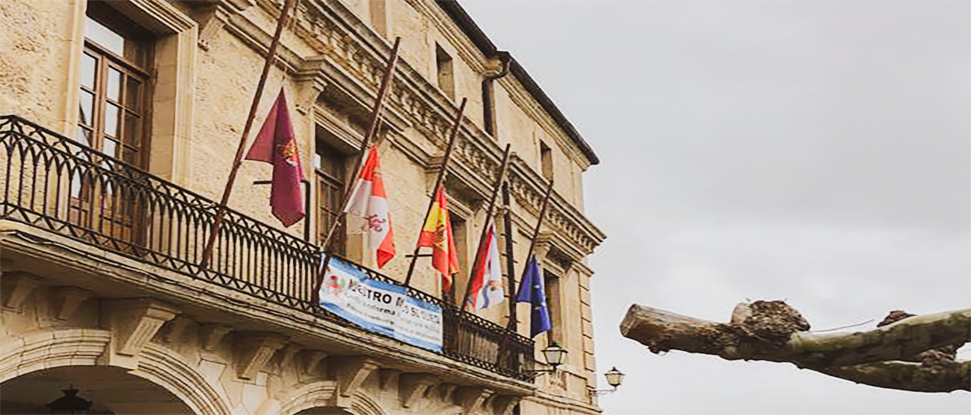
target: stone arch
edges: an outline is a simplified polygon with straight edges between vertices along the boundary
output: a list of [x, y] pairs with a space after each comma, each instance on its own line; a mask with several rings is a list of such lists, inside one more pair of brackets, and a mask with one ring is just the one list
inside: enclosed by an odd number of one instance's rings
[[351, 406], [352, 411], [357, 415], [385, 415], [389, 414], [374, 400], [365, 394], [358, 392], [352, 397]]
[[[290, 394], [290, 397], [280, 406], [279, 415], [295, 415], [314, 408], [321, 408], [332, 407], [335, 401], [336, 381], [320, 381], [303, 386]], [[354, 415], [385, 415], [389, 414], [376, 401], [366, 394], [359, 392], [350, 397], [346, 408]]]
[[63, 366], [95, 366], [99, 357], [104, 354], [112, 334], [106, 330], [78, 329], [65, 329], [63, 330], [46, 330], [29, 332], [21, 336], [4, 339], [2, 351], [0, 355], [0, 384], [21, 375], [48, 368]]
[[[0, 383], [37, 371], [66, 366], [106, 366], [98, 364], [99, 358], [107, 352], [111, 336], [111, 331], [92, 329], [63, 329], [30, 332], [18, 338], [4, 340], [0, 358]], [[230, 415], [231, 411], [224, 396], [206, 381], [204, 377], [176, 353], [160, 345], [150, 344], [141, 351], [138, 368], [128, 373], [147, 380], [174, 394], [195, 412], [202, 415]]]
[[215, 388], [196, 370], [177, 353], [165, 347], [150, 343], [141, 350], [138, 368], [130, 373], [162, 386], [180, 398], [195, 411], [202, 415], [230, 415], [231, 410], [228, 404], [228, 399], [219, 389]]
[[284, 415], [293, 415], [305, 410], [316, 407], [328, 406], [333, 403], [334, 394], [336, 393], [336, 381], [320, 381], [308, 384], [290, 393], [290, 397], [283, 401], [279, 410], [279, 414]]

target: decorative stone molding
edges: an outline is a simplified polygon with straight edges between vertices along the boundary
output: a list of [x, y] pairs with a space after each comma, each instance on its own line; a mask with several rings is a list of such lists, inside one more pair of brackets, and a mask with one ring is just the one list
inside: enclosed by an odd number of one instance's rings
[[200, 28], [198, 38], [198, 46], [205, 51], [209, 51], [210, 47], [210, 41], [215, 34], [219, 32], [228, 20], [228, 10], [220, 4], [212, 4], [196, 12], [196, 16], [193, 16], [199, 24]]
[[290, 393], [288, 397], [282, 401], [279, 413], [281, 415], [293, 415], [314, 407], [325, 407], [333, 405], [333, 400], [336, 394], [337, 384], [335, 381], [320, 381], [308, 384]]
[[29, 297], [35, 288], [41, 285], [43, 280], [35, 275], [25, 272], [19, 271], [3, 272], [3, 282], [12, 281], [12, 288], [5, 289], [4, 296], [3, 307], [20, 312], [24, 303]]
[[[588, 255], [605, 239], [605, 235], [584, 217], [580, 212], [561, 196], [554, 191], [550, 203], [550, 207], [544, 220], [544, 226], [551, 228], [576, 247], [577, 253], [580, 257]], [[531, 213], [538, 216], [543, 197], [545, 179], [541, 178], [530, 168], [526, 162], [517, 156], [512, 158], [510, 179], [510, 190], [517, 203]]]
[[302, 114], [306, 115], [311, 112], [317, 99], [328, 83], [328, 77], [324, 68], [326, 64], [326, 58], [323, 56], [317, 56], [304, 59], [293, 78], [296, 84], [298, 95], [294, 100], [296, 104], [296, 110]]
[[439, 382], [438, 377], [425, 373], [407, 373], [399, 375], [398, 390], [398, 394], [404, 408], [411, 408], [421, 399], [429, 388]]
[[40, 370], [62, 366], [94, 366], [100, 357], [104, 354], [111, 339], [111, 332], [106, 330], [82, 329], [67, 329], [63, 330], [28, 332], [21, 336], [7, 336], [0, 341], [4, 346], [0, 355], [0, 384], [18, 376]]
[[109, 318], [115, 346], [113, 352], [123, 356], [136, 356], [166, 322], [174, 318], [179, 313], [174, 308], [152, 299], [109, 300]]
[[271, 359], [276, 351], [280, 349], [284, 346], [285, 342], [280, 336], [273, 333], [251, 332], [240, 332], [235, 340], [235, 353], [237, 373], [239, 378], [250, 380], [255, 379], [257, 374], [261, 371]]
[[233, 328], [217, 324], [203, 324], [199, 330], [199, 338], [202, 349], [208, 352], [213, 352], [225, 336], [225, 335], [232, 331]]
[[68, 286], [63, 286], [54, 288], [54, 296], [56, 300], [55, 305], [55, 318], [61, 321], [65, 321], [76, 312], [81, 303], [93, 296], [92, 292], [78, 287]]
[[138, 368], [130, 373], [162, 386], [176, 394], [188, 406], [197, 414], [204, 415], [229, 415], [231, 411], [229, 404], [229, 398], [217, 388], [213, 387], [198, 370], [176, 352], [157, 344], [149, 344], [143, 349], [139, 361]]
[[339, 397], [347, 398], [355, 394], [366, 379], [371, 373], [379, 368], [379, 364], [375, 361], [367, 358], [359, 357], [352, 357], [341, 360], [336, 369], [337, 380], [339, 388]]
[[[295, 33], [322, 55], [307, 60], [308, 64], [323, 59], [338, 66], [343, 73], [327, 75], [353, 78], [346, 84], [358, 89], [355, 98], [363, 102], [372, 99], [377, 93], [386, 62], [387, 46], [382, 44], [372, 44], [362, 38], [363, 34], [354, 32], [343, 19], [352, 17], [338, 15], [338, 9], [323, 8], [315, 2], [299, 3], [293, 20]], [[410, 119], [415, 127], [444, 150], [447, 132], [451, 126], [456, 110], [453, 103], [404, 61], [399, 61], [387, 106], [388, 113], [401, 114]], [[466, 169], [480, 175], [482, 183], [492, 183], [498, 175], [501, 153], [499, 147], [472, 123], [465, 121], [454, 150], [456, 158], [466, 165]], [[588, 256], [605, 236], [575, 208], [561, 196], [555, 195], [546, 219], [547, 225], [563, 233], [564, 237], [577, 246], [577, 251]], [[543, 180], [520, 157], [512, 157], [519, 162], [519, 168], [510, 172], [511, 188], [518, 202], [537, 215], [543, 191]], [[257, 0], [257, 4], [271, 14], [278, 15], [282, 7], [282, 0]], [[236, 32], [253, 31], [252, 23], [233, 17]], [[297, 56], [283, 57], [295, 69], [301, 59]], [[256, 35], [246, 35], [243, 40], [251, 39]], [[260, 32], [260, 38], [269, 36]], [[290, 52], [285, 48], [284, 56]]]
[[472, 414], [479, 411], [483, 407], [483, 403], [491, 396], [493, 395], [494, 391], [485, 388], [475, 387], [462, 387], [455, 391], [454, 395], [457, 404], [461, 406], [463, 410], [463, 414]]
[[218, 0], [214, 1], [187, 2], [188, 7], [196, 7], [192, 17], [199, 24], [198, 46], [205, 51], [209, 51], [210, 41], [216, 33], [220, 31], [228, 21], [230, 15], [239, 13], [252, 6], [253, 4], [252, 0]]

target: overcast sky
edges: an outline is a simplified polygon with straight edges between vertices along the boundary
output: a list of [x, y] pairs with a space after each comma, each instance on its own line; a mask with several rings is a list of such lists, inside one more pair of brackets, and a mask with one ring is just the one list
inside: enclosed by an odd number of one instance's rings
[[818, 331], [882, 318], [892, 309], [924, 313], [971, 307], [971, 7], [969, 2], [894, 1], [626, 2], [584, 1], [465, 1], [461, 3], [500, 49], [510, 50], [570, 119], [603, 161], [589, 170], [585, 182], [588, 215], [609, 237], [592, 258], [598, 366], [601, 373], [615, 366], [629, 375], [619, 392], [599, 399], [606, 414], [966, 414], [971, 412], [971, 393], [923, 394], [865, 387], [779, 363], [729, 362], [713, 357], [675, 352], [660, 356], [619, 335], [618, 325], [633, 302], [710, 320], [726, 321], [735, 303], [749, 299], [787, 299]]

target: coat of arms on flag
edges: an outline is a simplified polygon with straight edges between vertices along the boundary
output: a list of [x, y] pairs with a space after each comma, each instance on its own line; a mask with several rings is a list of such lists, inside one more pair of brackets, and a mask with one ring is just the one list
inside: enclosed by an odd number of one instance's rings
[[439, 187], [436, 192], [435, 200], [424, 225], [420, 236], [418, 246], [433, 248], [432, 261], [433, 267], [442, 275], [443, 291], [448, 291], [452, 281], [452, 275], [458, 272], [459, 268], [457, 254], [448, 209], [447, 196], [443, 187]]
[[490, 219], [488, 225], [487, 233], [485, 241], [479, 248], [479, 252], [476, 257], [478, 261], [475, 265], [470, 283], [471, 298], [469, 300], [474, 308], [488, 308], [503, 301], [504, 295], [497, 235], [494, 222]]
[[383, 183], [377, 149], [371, 148], [345, 211], [362, 217], [365, 221], [364, 227], [368, 234], [370, 248], [376, 251], [377, 262], [378, 268], [382, 267], [395, 256], [396, 251], [394, 246], [390, 212], [387, 195]]

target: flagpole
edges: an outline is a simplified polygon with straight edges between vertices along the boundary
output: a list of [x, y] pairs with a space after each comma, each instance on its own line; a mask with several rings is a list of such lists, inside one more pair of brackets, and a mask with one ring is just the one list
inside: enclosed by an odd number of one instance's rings
[[542, 204], [542, 205], [535, 229], [526, 255], [526, 263], [523, 272], [524, 275], [529, 264], [529, 261], [532, 259], [537, 239], [539, 235], [544, 218], [547, 211], [550, 197], [552, 193], [553, 185], [553, 181], [551, 180], [548, 185]]
[[256, 112], [258, 108], [269, 73], [270, 69], [275, 63], [277, 50], [279, 46], [282, 33], [291, 12], [297, 0], [285, 0], [280, 19], [278, 21], [277, 28], [269, 48], [267, 56], [262, 72], [244, 127], [236, 154], [230, 172], [213, 224], [211, 233], [205, 246], [202, 257], [201, 267], [206, 267], [211, 259], [212, 251], [220, 229], [221, 223], [227, 213], [227, 207], [238, 170], [241, 164], [248, 136], [252, 127]]
[[360, 174], [361, 166], [369, 148], [370, 142], [376, 133], [380, 124], [380, 115], [385, 99], [389, 93], [393, 78], [394, 71], [398, 58], [398, 51], [401, 39], [397, 37], [390, 55], [385, 73], [382, 80], [378, 95], [372, 110], [369, 128], [363, 139], [358, 157], [353, 170], [353, 176], [350, 185], [343, 195], [342, 200], [338, 214], [330, 228], [322, 245], [323, 250], [327, 251], [331, 240], [336, 229], [346, 216], [345, 211]]
[[[467, 98], [463, 98], [449, 135], [449, 140], [435, 185], [432, 191], [432, 195], [422, 223], [422, 231], [424, 227], [424, 223], [427, 219], [434, 205], [438, 189], [443, 183], [450, 157], [456, 137], [462, 121], [465, 107], [467, 102]], [[421, 246], [417, 241], [416, 245], [404, 284], [405, 286], [409, 285], [416, 263]]]
[[475, 267], [479, 262], [481, 254], [481, 248], [485, 242], [488, 234], [489, 226], [494, 210], [497, 198], [506, 173], [511, 152], [511, 144], [507, 144], [499, 172], [499, 176], [493, 189], [486, 214], [486, 221], [480, 236], [478, 248], [475, 255], [468, 283], [466, 288], [466, 292], [461, 305], [461, 310], [465, 310], [471, 293], [472, 281], [470, 276], [475, 275]]
[[504, 233], [506, 257], [506, 266], [507, 278], [509, 290], [509, 320], [506, 327], [516, 333], [518, 330], [517, 304], [514, 291], [516, 290], [515, 277], [515, 269], [512, 224], [511, 201], [509, 189], [509, 181], [502, 182], [502, 191], [503, 203], [505, 207], [503, 215], [504, 217]]

